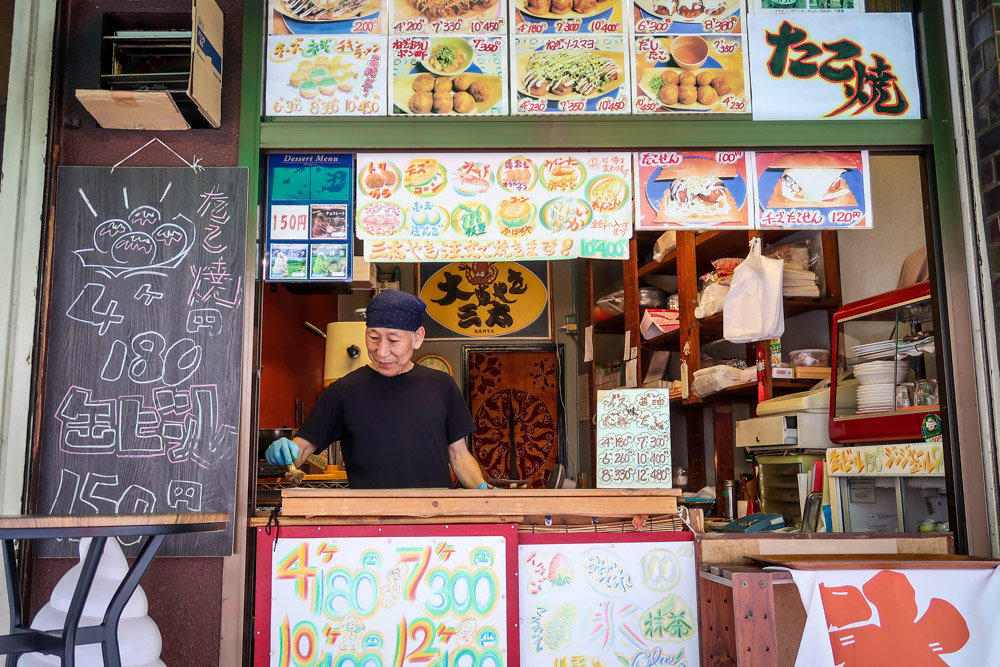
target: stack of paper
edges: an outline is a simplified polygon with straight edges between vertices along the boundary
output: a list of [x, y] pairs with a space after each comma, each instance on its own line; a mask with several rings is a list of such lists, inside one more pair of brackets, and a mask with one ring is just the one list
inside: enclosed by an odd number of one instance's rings
[[783, 296], [788, 297], [819, 297], [820, 295], [817, 276], [813, 271], [790, 268], [786, 264], [783, 274]]
[[680, 327], [678, 310], [654, 309], [647, 309], [644, 314], [640, 324], [640, 330], [644, 339], [650, 339], [675, 331]]

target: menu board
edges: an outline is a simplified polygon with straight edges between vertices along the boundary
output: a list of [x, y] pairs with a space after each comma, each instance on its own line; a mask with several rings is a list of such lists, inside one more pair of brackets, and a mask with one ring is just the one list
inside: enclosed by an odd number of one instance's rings
[[597, 392], [596, 442], [596, 484], [598, 488], [671, 488], [671, 434], [669, 405], [670, 391], [664, 387], [641, 389], [620, 389]]
[[801, 12], [851, 12], [860, 13], [865, 11], [865, 0], [749, 0], [752, 12], [758, 13]]
[[[59, 167], [54, 220], [48, 339], [41, 432], [37, 510], [44, 515], [162, 514], [196, 512], [232, 512], [234, 507], [241, 384], [248, 171], [244, 168], [139, 168]], [[176, 556], [226, 556], [232, 552], [232, 522], [228, 531], [177, 536], [165, 542], [161, 554]], [[70, 540], [40, 540], [34, 548], [43, 557], [69, 557], [77, 553]], [[138, 538], [121, 538], [124, 546], [136, 545]]]
[[404, 664], [429, 663], [436, 656], [451, 656], [452, 664], [505, 666], [516, 652], [516, 634], [512, 647], [508, 638], [508, 606], [517, 602], [507, 589], [508, 539], [500, 535], [461, 535], [462, 531], [431, 526], [418, 532], [440, 531], [440, 536], [404, 534], [394, 536], [277, 538], [271, 558], [269, 614], [270, 654], [265, 663], [273, 666], [338, 664], [377, 665]]
[[615, 34], [624, 35], [627, 31], [625, 16], [626, 0], [509, 0], [513, 35], [566, 34]]
[[633, 25], [635, 34], [664, 33], [677, 34], [714, 34], [723, 33], [740, 34], [742, 27], [742, 20], [746, 12], [746, 0], [633, 0]]
[[436, 261], [573, 258], [582, 256], [625, 260], [633, 227], [631, 155], [595, 152], [570, 155], [553, 153], [489, 154], [478, 157], [467, 154], [362, 154], [358, 156], [356, 234], [365, 241], [365, 256], [371, 261]]
[[748, 22], [755, 120], [831, 120], [921, 118], [921, 105], [912, 15], [908, 13], [751, 15]]
[[432, 35], [507, 36], [507, 0], [388, 0], [390, 8], [390, 35]]
[[745, 75], [747, 59], [741, 35], [683, 35], [663, 36], [646, 35], [634, 37], [635, 90], [634, 105], [636, 113], [749, 113], [751, 109], [748, 85]]
[[506, 70], [507, 56], [506, 39], [501, 37], [391, 37], [392, 73], [390, 92], [392, 99], [392, 115], [506, 115], [508, 111]]
[[268, 201], [264, 275], [266, 281], [351, 281], [353, 264], [351, 221], [353, 217], [353, 177], [354, 157], [350, 154], [269, 154], [268, 159]]
[[689, 151], [670, 151], [666, 152], [641, 152], [636, 154], [636, 173], [635, 196], [637, 229], [753, 229], [753, 188], [749, 186], [748, 174], [752, 173], [748, 166], [749, 154], [741, 151], [694, 152]]
[[284, 35], [306, 35], [385, 34], [387, 26], [385, 0], [269, 0], [269, 34]]
[[620, 665], [640, 667], [693, 666], [699, 664], [697, 575], [693, 544], [686, 534], [682, 540], [664, 532], [654, 537], [635, 533], [617, 536], [535, 535], [522, 533], [518, 549], [519, 591], [520, 664], [524, 667], [588, 667]]
[[514, 50], [511, 59], [513, 114], [627, 114], [631, 111], [630, 90], [630, 70], [625, 37], [614, 35], [591, 35], [566, 36], [518, 36], [514, 38]]
[[757, 201], [756, 224], [759, 229], [788, 228], [819, 229], [872, 229], [871, 195], [869, 157], [867, 151], [845, 153], [754, 153], [757, 183]]
[[383, 36], [343, 36], [321, 34], [307, 37], [269, 36], [265, 92], [265, 115], [270, 116], [387, 116], [387, 38]]

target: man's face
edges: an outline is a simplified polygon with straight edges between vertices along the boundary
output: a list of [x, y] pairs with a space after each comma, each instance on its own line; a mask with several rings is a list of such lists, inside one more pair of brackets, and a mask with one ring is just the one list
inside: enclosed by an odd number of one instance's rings
[[414, 350], [420, 347], [424, 338], [424, 328], [420, 327], [416, 332], [385, 328], [368, 328], [366, 332], [366, 345], [372, 368], [384, 376], [391, 377], [408, 371], [411, 367], [411, 360]]

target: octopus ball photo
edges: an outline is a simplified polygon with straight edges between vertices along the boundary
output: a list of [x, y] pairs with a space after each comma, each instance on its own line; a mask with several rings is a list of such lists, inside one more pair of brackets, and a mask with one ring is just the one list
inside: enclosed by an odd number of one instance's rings
[[679, 74], [679, 84], [682, 86], [695, 86], [697, 82], [696, 80], [696, 76], [693, 72], [689, 71], [685, 71]]
[[668, 105], [677, 104], [679, 99], [679, 88], [677, 85], [665, 84], [660, 89], [658, 95], [659, 99], [663, 104]]
[[410, 99], [408, 104], [410, 111], [416, 114], [426, 114], [430, 112], [432, 107], [433, 101], [431, 94], [425, 91], [417, 91]]
[[466, 74], [462, 74], [455, 77], [452, 81], [452, 86], [455, 91], [464, 91], [468, 90], [472, 82], [472, 77]]
[[711, 86], [720, 97], [728, 94], [732, 92], [732, 86], [728, 80], [722, 76], [718, 76], [711, 82]]
[[467, 92], [459, 92], [454, 94], [453, 102], [454, 110], [458, 113], [463, 114], [467, 114], [471, 112], [475, 109], [475, 100], [472, 95]]
[[696, 103], [698, 95], [696, 87], [692, 85], [680, 85], [678, 92], [678, 101], [682, 104], [688, 105]]
[[572, 8], [573, 0], [551, 0], [550, 11], [554, 14], [563, 14], [569, 12]]
[[490, 90], [488, 84], [484, 81], [477, 81], [472, 83], [468, 89], [469, 95], [470, 93], [477, 103], [484, 102], [490, 95]]
[[593, 11], [596, 5], [596, 0], [574, 0], [573, 5], [573, 10], [578, 13], [585, 14]]
[[710, 70], [706, 70], [697, 74], [696, 80], [697, 86], [703, 86], [710, 85], [717, 75], [717, 73]]
[[715, 90], [710, 86], [702, 86], [698, 88], [697, 98], [699, 103], [709, 106], [714, 104], [719, 101], [719, 96]]
[[433, 89], [435, 93], [444, 92], [452, 92], [452, 79], [445, 77], [438, 77], [434, 82], [434, 87]]
[[435, 83], [435, 79], [432, 75], [424, 73], [417, 76], [413, 84], [414, 91], [422, 92], [420, 91], [427, 92], [433, 90]]
[[673, 70], [668, 69], [660, 75], [661, 79], [665, 84], [673, 85], [677, 86], [680, 82], [680, 77], [679, 73]]
[[451, 93], [444, 91], [433, 94], [432, 112], [436, 114], [443, 114], [451, 112], [453, 108], [453, 99]]

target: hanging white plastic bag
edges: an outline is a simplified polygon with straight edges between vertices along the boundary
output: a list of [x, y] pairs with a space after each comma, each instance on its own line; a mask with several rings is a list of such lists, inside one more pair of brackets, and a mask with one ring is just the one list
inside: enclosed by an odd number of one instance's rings
[[731, 286], [724, 303], [724, 338], [732, 343], [747, 343], [778, 338], [784, 333], [784, 321], [782, 288], [783, 276], [783, 260], [762, 257], [760, 250], [760, 238], [753, 238], [748, 256], [734, 271]]

